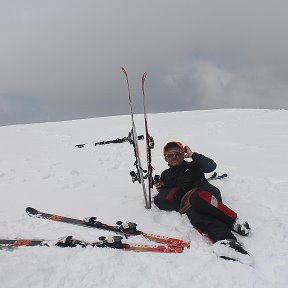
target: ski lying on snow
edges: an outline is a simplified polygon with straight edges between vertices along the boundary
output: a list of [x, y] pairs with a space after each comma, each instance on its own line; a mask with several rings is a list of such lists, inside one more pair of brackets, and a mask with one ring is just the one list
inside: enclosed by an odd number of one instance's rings
[[226, 173], [219, 175], [216, 173], [218, 172], [214, 172], [211, 176], [207, 178], [208, 181], [213, 180], [215, 180], [225, 178], [228, 176]]
[[81, 226], [90, 227], [113, 232], [124, 235], [125, 237], [132, 236], [140, 235], [149, 240], [175, 247], [186, 248], [190, 248], [190, 243], [180, 239], [151, 234], [152, 233], [147, 233], [137, 229], [137, 224], [132, 222], [124, 223], [121, 220], [116, 223], [118, 225], [110, 225], [97, 221], [97, 217], [88, 217], [81, 220], [53, 214], [41, 212], [31, 207], [27, 207], [26, 211], [29, 216], [37, 218], [51, 220], [61, 222], [68, 223]]
[[172, 253], [179, 253], [183, 252], [184, 247], [177, 247], [161, 245], [148, 245], [134, 244], [122, 243], [122, 236], [115, 236], [110, 238], [102, 237], [99, 238], [100, 241], [94, 242], [88, 242], [81, 240], [76, 239], [71, 236], [67, 236], [59, 239], [55, 241], [49, 240], [22, 239], [0, 239], [0, 249], [7, 248], [7, 249], [16, 248], [22, 246], [42, 246], [51, 247], [55, 246], [62, 247], [79, 247], [86, 248], [84, 247], [107, 248], [111, 248], [125, 250], [129, 251], [144, 252]]
[[[96, 142], [95, 141], [94, 146], [100, 145], [104, 145], [116, 143], [116, 144], [119, 143], [130, 142], [128, 143], [132, 144], [131, 132], [129, 132], [128, 136], [122, 138], [118, 138], [111, 140], [107, 140]], [[82, 148], [89, 143], [83, 143], [81, 144], [76, 144], [75, 147], [78, 148]], [[144, 139], [144, 135], [139, 135], [138, 138], [138, 140], [142, 140]]]

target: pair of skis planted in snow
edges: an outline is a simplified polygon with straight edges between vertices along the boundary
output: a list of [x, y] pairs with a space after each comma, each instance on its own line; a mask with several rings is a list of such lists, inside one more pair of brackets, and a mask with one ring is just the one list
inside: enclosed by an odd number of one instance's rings
[[55, 241], [28, 239], [0, 239], [0, 247], [5, 248], [15, 248], [21, 246], [44, 246], [75, 247], [79, 246], [82, 247], [104, 247], [127, 250], [133, 251], [146, 252], [179, 253], [183, 252], [184, 248], [190, 248], [190, 243], [180, 239], [168, 237], [147, 233], [137, 229], [137, 224], [131, 222], [125, 223], [118, 221], [116, 225], [110, 225], [97, 221], [96, 217], [88, 217], [83, 220], [47, 213], [41, 212], [29, 206], [26, 210], [27, 214], [32, 217], [67, 223], [81, 226], [94, 228], [113, 232], [120, 234], [127, 238], [130, 236], [135, 236], [140, 235], [147, 239], [162, 244], [160, 245], [152, 245], [130, 244], [122, 242], [123, 236], [115, 236], [107, 238], [102, 236], [98, 239], [101, 241], [93, 242], [88, 242], [76, 239], [71, 236], [64, 237]]
[[[128, 75], [125, 69], [121, 67], [122, 70], [125, 75], [127, 84], [128, 92], [128, 99], [130, 112], [132, 123], [132, 127], [131, 131], [127, 137], [119, 138], [111, 140], [103, 141], [94, 143], [95, 146], [100, 145], [104, 145], [114, 143], [119, 143], [128, 142], [133, 145], [135, 160], [136, 171], [131, 171], [130, 174], [132, 178], [133, 183], [137, 181], [141, 184], [144, 196], [145, 202], [145, 208], [151, 209], [151, 190], [153, 187], [153, 183], [154, 183], [152, 174], [153, 168], [151, 164], [151, 151], [154, 147], [154, 139], [149, 135], [148, 126], [146, 107], [145, 82], [147, 74], [146, 71], [142, 76], [141, 83], [142, 87], [143, 105], [144, 123], [145, 129], [146, 153], [147, 161], [147, 169], [144, 169], [141, 163], [139, 146], [138, 141], [144, 139], [144, 135], [137, 136], [137, 133], [134, 118], [133, 108], [129, 82]], [[82, 148], [88, 143], [76, 144], [75, 147]], [[148, 192], [147, 194], [145, 183], [145, 179], [149, 180], [148, 181]]]
[[[153, 138], [149, 135], [146, 109], [145, 94], [145, 87], [144, 89], [147, 73], [145, 72], [142, 77], [142, 85], [143, 107], [144, 116], [145, 136], [146, 144], [147, 166], [147, 170], [144, 170], [141, 163], [140, 154], [136, 129], [134, 118], [133, 108], [130, 90], [130, 86], [127, 72], [122, 66], [121, 69], [125, 75], [127, 84], [128, 92], [128, 100], [132, 123], [132, 128], [131, 132], [133, 144], [135, 158], [136, 158], [135, 164], [136, 168], [136, 172], [134, 171], [130, 172], [131, 177], [133, 182], [138, 181], [142, 186], [145, 202], [145, 209], [151, 209], [151, 190], [153, 186], [153, 179], [152, 172], [153, 168], [151, 164], [151, 151], [154, 147], [154, 142]], [[144, 179], [148, 179], [148, 196], [147, 193], [145, 184]]]

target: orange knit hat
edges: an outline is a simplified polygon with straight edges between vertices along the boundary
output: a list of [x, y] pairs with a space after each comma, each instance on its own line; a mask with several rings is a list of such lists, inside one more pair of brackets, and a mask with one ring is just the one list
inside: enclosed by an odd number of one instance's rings
[[182, 153], [183, 151], [184, 153], [184, 148], [182, 143], [177, 141], [173, 141], [168, 143], [164, 146], [163, 151], [164, 157], [165, 155], [165, 154], [167, 150], [167, 149], [175, 147], [179, 147]]

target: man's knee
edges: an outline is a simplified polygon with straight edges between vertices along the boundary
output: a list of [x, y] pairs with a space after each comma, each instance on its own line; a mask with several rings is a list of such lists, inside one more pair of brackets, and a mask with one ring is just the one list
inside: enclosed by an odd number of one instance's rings
[[218, 222], [214, 222], [210, 223], [204, 231], [214, 243], [221, 240], [232, 239], [237, 240], [233, 233], [232, 233], [230, 229], [225, 223], [216, 221]]

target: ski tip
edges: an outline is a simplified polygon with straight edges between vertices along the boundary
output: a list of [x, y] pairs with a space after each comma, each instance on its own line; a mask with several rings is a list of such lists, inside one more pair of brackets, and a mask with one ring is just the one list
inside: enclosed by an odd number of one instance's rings
[[25, 210], [27, 214], [31, 215], [35, 215], [38, 214], [38, 210], [35, 209], [31, 207], [27, 207]]

